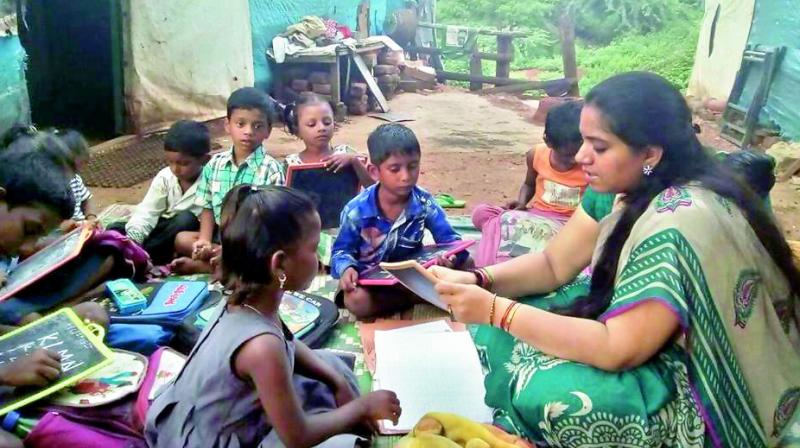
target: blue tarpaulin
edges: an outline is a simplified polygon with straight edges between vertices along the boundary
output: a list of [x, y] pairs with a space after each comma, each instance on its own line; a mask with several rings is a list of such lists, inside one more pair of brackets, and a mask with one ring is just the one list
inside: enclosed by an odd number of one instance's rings
[[[330, 18], [356, 31], [358, 9], [363, 0], [250, 0], [250, 13], [253, 42], [253, 56], [255, 80], [256, 87], [268, 88], [271, 78], [268, 63], [266, 57], [266, 50], [271, 47], [273, 37], [284, 31], [286, 27], [299, 21], [305, 16], [318, 16], [322, 18]], [[383, 32], [383, 26], [387, 13], [403, 7], [403, 0], [370, 0], [370, 34], [379, 34]]]
[[4, 132], [9, 126], [17, 122], [23, 122], [28, 123], [30, 119], [30, 109], [24, 70], [26, 54], [17, 35], [0, 37], [0, 133]]

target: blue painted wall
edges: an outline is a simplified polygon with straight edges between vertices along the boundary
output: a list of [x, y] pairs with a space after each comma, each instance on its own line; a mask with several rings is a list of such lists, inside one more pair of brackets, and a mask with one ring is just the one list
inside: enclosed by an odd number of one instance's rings
[[[358, 7], [362, 0], [249, 0], [250, 11], [253, 40], [253, 50], [255, 82], [256, 86], [265, 89], [269, 87], [271, 78], [266, 56], [266, 50], [271, 47], [272, 37], [284, 31], [286, 27], [301, 20], [305, 16], [313, 15], [325, 18], [331, 18], [355, 30], [357, 22]], [[401, 0], [370, 0], [370, 34], [380, 34], [383, 30], [383, 24], [387, 11], [393, 11], [403, 5]]]
[[23, 122], [28, 123], [30, 119], [30, 110], [25, 75], [25, 64], [26, 54], [17, 35], [0, 37], [0, 133], [3, 132], [16, 122]]

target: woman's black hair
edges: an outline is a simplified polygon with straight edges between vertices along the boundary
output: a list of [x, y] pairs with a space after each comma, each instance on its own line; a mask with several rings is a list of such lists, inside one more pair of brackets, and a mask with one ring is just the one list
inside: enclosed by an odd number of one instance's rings
[[609, 131], [626, 143], [635, 152], [641, 152], [652, 146], [663, 147], [662, 157], [650, 176], [642, 176], [641, 182], [625, 194], [623, 200], [626, 204], [621, 216], [607, 240], [593, 272], [589, 296], [563, 313], [582, 317], [596, 317], [608, 308], [612, 297], [621, 251], [635, 223], [658, 194], [668, 187], [694, 182], [733, 202], [743, 213], [752, 229], [788, 282], [792, 293], [790, 308], [795, 313], [794, 301], [800, 290], [800, 272], [794, 263], [791, 251], [776, 223], [754, 192], [726, 167], [721, 164], [701, 146], [692, 124], [692, 115], [681, 93], [661, 77], [650, 73], [632, 72], [612, 77], [597, 85], [586, 97], [586, 107], [595, 107], [602, 113]]
[[[330, 107], [330, 102], [316, 93], [310, 92], [304, 92], [299, 95], [297, 100], [284, 106], [283, 107], [283, 120], [286, 125], [288, 132], [293, 135], [298, 135], [299, 127], [299, 117], [301, 108], [311, 105], [322, 104], [328, 104]], [[333, 107], [330, 108], [333, 112]]]
[[74, 200], [62, 162], [52, 157], [53, 152], [66, 151], [59, 139], [50, 133], [18, 133], [16, 140], [11, 141], [0, 152], [0, 185], [5, 191], [4, 200], [10, 208], [21, 206], [33, 206], [39, 204], [52, 208], [63, 219], [69, 219], [74, 211]]
[[248, 185], [240, 185], [231, 189], [225, 198], [222, 213], [221, 239], [222, 245], [222, 270], [226, 286], [233, 291], [229, 299], [230, 303], [241, 304], [261, 286], [269, 284], [273, 281], [273, 275], [269, 267], [271, 257], [276, 251], [288, 248], [303, 238], [308, 217], [317, 209], [306, 194], [290, 188], [278, 186], [256, 187]]

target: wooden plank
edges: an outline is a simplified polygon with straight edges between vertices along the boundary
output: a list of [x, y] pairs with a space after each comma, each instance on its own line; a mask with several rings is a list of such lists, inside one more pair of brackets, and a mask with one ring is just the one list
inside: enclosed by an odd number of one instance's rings
[[341, 82], [341, 78], [339, 58], [337, 56], [334, 63], [330, 65], [329, 69], [331, 90], [330, 93], [335, 105], [342, 101], [341, 88], [340, 89]]
[[496, 67], [496, 77], [501, 78], [508, 78], [510, 75], [510, 62], [513, 57], [513, 48], [512, 41], [513, 37], [504, 35], [497, 35], [497, 51], [498, 55], [502, 54], [507, 55], [511, 55], [510, 59], [497, 60]]
[[544, 81], [532, 81], [491, 88], [482, 90], [480, 94], [513, 93], [520, 93], [529, 90], [545, 90], [551, 88], [556, 88], [566, 81], [572, 84], [577, 83], [576, 79], [563, 79]]
[[472, 75], [446, 71], [437, 70], [437, 79], [441, 81], [444, 80], [449, 80], [471, 82], [479, 82], [501, 86], [528, 82], [526, 80], [506, 78], [500, 78], [488, 76], [476, 76]]
[[408, 52], [423, 54], [435, 55], [439, 55], [443, 53], [443, 50], [439, 49], [440, 48], [426, 47], [412, 46], [408, 48]]
[[[470, 75], [477, 77], [483, 75], [482, 68], [482, 61], [480, 57], [475, 53], [473, 53], [470, 58]], [[469, 91], [478, 91], [483, 88], [483, 84], [480, 81], [476, 80], [470, 82]]]
[[[531, 36], [531, 32], [521, 31], [506, 31], [483, 28], [465, 27], [459, 26], [459, 28], [467, 30], [467, 32], [475, 32], [482, 35], [500, 36], [517, 37], [522, 38]], [[449, 25], [441, 24], [436, 24], [428, 22], [419, 22], [417, 26], [421, 27], [442, 30], [446, 30]]]
[[[573, 18], [565, 11], [561, 16], [559, 20], [559, 31], [561, 43], [562, 60], [564, 71], [564, 77], [570, 79], [578, 80], [576, 51], [575, 44], [575, 26]], [[579, 86], [576, 81], [568, 93], [569, 96], [579, 97]]]
[[797, 159], [787, 164], [783, 164], [784, 166], [780, 173], [778, 174], [777, 179], [778, 182], [784, 182], [790, 180], [800, 169], [800, 159]]
[[366, 65], [360, 54], [353, 54], [352, 57], [358, 70], [364, 79], [375, 98], [382, 112], [389, 112], [389, 106], [387, 101], [377, 84], [369, 69]]
[[369, 36], [369, 20], [370, 4], [369, 0], [363, 0], [359, 5], [357, 15], [357, 35], [359, 39], [363, 39]]
[[491, 60], [499, 62], [509, 62], [513, 61], [513, 54], [501, 54], [491, 53], [477, 52], [478, 56], [482, 59], [487, 60]]

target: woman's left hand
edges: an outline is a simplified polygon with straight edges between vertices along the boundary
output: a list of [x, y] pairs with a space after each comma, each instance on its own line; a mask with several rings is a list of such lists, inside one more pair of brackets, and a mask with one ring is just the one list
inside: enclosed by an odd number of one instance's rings
[[326, 163], [326, 167], [329, 171], [338, 172], [347, 166], [357, 162], [357, 154], [351, 153], [341, 153], [337, 154], [334, 154], [323, 159], [323, 162]]
[[334, 388], [334, 396], [337, 406], [341, 407], [357, 398], [357, 394], [351, 387], [343, 377]]
[[441, 281], [437, 283], [436, 290], [443, 301], [448, 304], [451, 313], [455, 320], [459, 322], [471, 324], [485, 324], [489, 323], [489, 316], [491, 304], [494, 294], [476, 285], [469, 285], [459, 284]]

